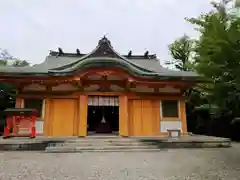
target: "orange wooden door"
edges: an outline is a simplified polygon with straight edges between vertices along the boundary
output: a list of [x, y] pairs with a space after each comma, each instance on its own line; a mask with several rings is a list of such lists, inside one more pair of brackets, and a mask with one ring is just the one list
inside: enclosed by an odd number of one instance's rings
[[77, 100], [73, 99], [54, 99], [53, 102], [51, 120], [49, 121], [52, 121], [52, 131], [51, 135], [54, 136], [73, 136], [74, 134], [74, 124], [76, 117], [77, 104]]
[[132, 136], [151, 136], [156, 135], [156, 127], [158, 127], [159, 119], [157, 115], [158, 112], [159, 114], [159, 110], [155, 105], [155, 101], [153, 100], [147, 100], [143, 99], [145, 100], [129, 100], [128, 105], [128, 109], [129, 135]]
[[149, 136], [153, 134], [154, 119], [153, 102], [152, 100], [142, 100], [142, 135], [147, 136]]
[[130, 136], [141, 136], [142, 132], [142, 101], [140, 100], [130, 100], [129, 103], [129, 109], [128, 107], [129, 113], [129, 132]]

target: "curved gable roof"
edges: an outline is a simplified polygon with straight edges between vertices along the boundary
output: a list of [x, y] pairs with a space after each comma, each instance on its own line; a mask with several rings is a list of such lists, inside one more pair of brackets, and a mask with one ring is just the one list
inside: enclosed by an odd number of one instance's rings
[[98, 67], [96, 66], [105, 67], [121, 67], [131, 71], [131, 70], [137, 74], [142, 75], [157, 75], [157, 73], [153, 71], [137, 65], [133, 63], [129, 60], [126, 57], [122, 56], [115, 51], [111, 45], [111, 42], [105, 37], [103, 37], [99, 42], [97, 47], [90, 53], [81, 57], [80, 59], [72, 63], [67, 64], [67, 65], [55, 68], [50, 69], [48, 73], [58, 73], [56, 74], [65, 73], [70, 73], [86, 67]]
[[172, 78], [190, 79], [198, 77], [197, 73], [190, 72], [186, 72], [170, 70], [161, 66], [159, 61], [155, 55], [133, 56], [135, 58], [132, 58], [118, 54], [113, 48], [110, 41], [105, 37], [99, 40], [97, 47], [91, 52], [88, 54], [74, 54], [66, 53], [59, 54], [55, 52], [50, 52], [50, 54], [43, 63], [29, 67], [0, 67], [0, 72], [4, 72], [8, 74], [12, 74], [41, 75], [49, 75], [53, 76], [66, 75], [91, 67], [117, 67], [122, 68], [135, 76], [139, 76], [153, 78], [161, 79]]
[[[88, 67], [118, 67], [123, 68], [132, 74], [139, 76], [161, 78], [170, 76], [171, 77], [197, 77], [198, 75], [192, 72], [187, 72], [173, 71], [166, 68], [162, 67], [156, 57], [157, 56], [151, 56], [151, 58], [148, 58], [145, 56], [140, 57], [146, 59], [129, 59], [125, 56], [123, 56], [116, 52], [111, 45], [111, 42], [104, 36], [99, 42], [97, 47], [90, 53], [82, 56], [77, 60], [71, 63], [61, 66], [54, 68], [49, 69], [49, 73], [58, 75], [68, 73], [72, 73], [78, 70], [84, 69]], [[152, 58], [155, 57], [155, 59]]]

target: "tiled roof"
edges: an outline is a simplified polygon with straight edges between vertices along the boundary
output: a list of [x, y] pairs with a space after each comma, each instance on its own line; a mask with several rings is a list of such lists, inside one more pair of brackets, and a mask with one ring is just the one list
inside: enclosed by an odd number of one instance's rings
[[193, 72], [187, 72], [170, 70], [160, 65], [160, 63], [156, 56], [157, 55], [150, 55], [146, 54], [142, 56], [125, 55], [121, 55], [116, 52], [111, 45], [111, 42], [105, 37], [99, 40], [98, 46], [90, 53], [86, 54], [75, 53], [65, 53], [63, 52], [59, 53], [55, 51], [51, 51], [43, 63], [31, 66], [32, 67], [3, 67], [5, 66], [0, 67], [0, 73], [4, 73], [6, 75], [14, 75], [18, 74], [29, 75], [63, 75], [71, 73], [82, 68], [83, 69], [90, 66], [110, 67], [115, 66], [124, 68], [135, 75], [140, 76], [159, 78], [181, 78], [186, 79], [191, 78], [196, 78], [199, 76]]

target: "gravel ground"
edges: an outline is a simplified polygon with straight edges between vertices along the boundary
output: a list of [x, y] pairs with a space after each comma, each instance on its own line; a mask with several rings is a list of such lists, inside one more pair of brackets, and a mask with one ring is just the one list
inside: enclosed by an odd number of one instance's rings
[[64, 154], [48, 154], [40, 152], [0, 152], [0, 180], [85, 180], [156, 180], [183, 180], [181, 179], [188, 180], [235, 180], [240, 179], [240, 144], [234, 144], [233, 148], [219, 149], [180, 149], [164, 150], [160, 152], [136, 153], [86, 153]]

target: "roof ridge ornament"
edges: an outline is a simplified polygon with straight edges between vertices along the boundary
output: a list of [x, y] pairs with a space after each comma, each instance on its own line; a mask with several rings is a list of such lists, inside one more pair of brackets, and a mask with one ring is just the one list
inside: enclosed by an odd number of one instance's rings
[[130, 50], [127, 56], [130, 57], [132, 56], [132, 50]]
[[77, 47], [76, 52], [76, 54], [79, 55], [81, 54], [79, 49]]
[[145, 57], [149, 58], [149, 51], [148, 50], [144, 53], [144, 57]]
[[58, 50], [58, 55], [61, 55], [65, 53], [63, 51], [62, 48], [59, 47]]
[[98, 45], [101, 46], [103, 44], [107, 44], [111, 46], [111, 42], [110, 41], [106, 36], [105, 34], [102, 39], [99, 40]]

